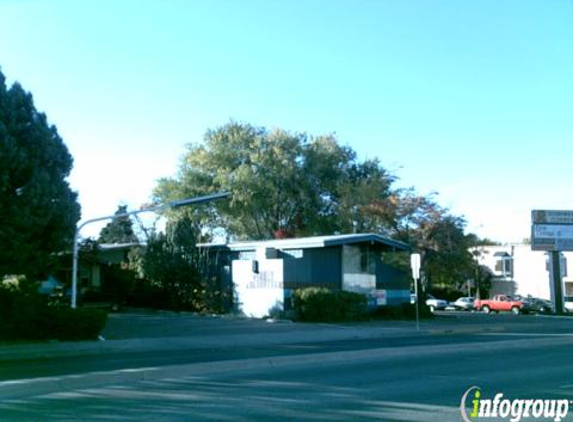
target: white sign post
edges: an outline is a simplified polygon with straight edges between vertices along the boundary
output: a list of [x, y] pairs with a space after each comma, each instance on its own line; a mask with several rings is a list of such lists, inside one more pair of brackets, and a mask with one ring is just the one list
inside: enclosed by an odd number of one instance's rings
[[414, 280], [414, 286], [416, 301], [415, 300], [416, 314], [416, 328], [418, 332], [420, 328], [419, 319], [419, 304], [418, 285], [418, 281], [420, 277], [420, 267], [421, 259], [420, 254], [415, 253], [411, 255], [411, 262], [412, 276]]

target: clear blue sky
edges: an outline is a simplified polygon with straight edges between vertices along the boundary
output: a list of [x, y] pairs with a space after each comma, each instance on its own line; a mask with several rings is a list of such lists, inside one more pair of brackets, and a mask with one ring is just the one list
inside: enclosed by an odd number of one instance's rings
[[277, 127], [311, 134], [336, 133], [340, 141], [353, 147], [363, 159], [376, 157], [400, 178], [400, 186], [414, 186], [420, 193], [439, 192], [438, 202], [468, 219], [468, 228], [488, 237], [504, 241], [516, 241], [529, 236], [530, 209], [573, 209], [573, 0], [277, 0], [205, 1], [163, 0], [71, 1], [0, 0], [0, 67], [10, 83], [17, 80], [34, 95], [36, 105], [56, 125], [75, 159], [71, 185], [79, 191], [84, 219], [113, 213], [120, 202], [134, 208], [147, 201], [156, 179], [174, 174], [186, 143], [200, 141], [205, 131], [233, 119], [271, 128]]

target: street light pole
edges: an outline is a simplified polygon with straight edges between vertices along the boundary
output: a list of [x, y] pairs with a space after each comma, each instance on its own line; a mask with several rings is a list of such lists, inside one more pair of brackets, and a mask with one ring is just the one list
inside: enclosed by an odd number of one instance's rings
[[202, 203], [209, 202], [215, 200], [227, 198], [231, 193], [217, 193], [214, 194], [198, 197], [174, 201], [166, 204], [157, 205], [146, 208], [128, 212], [90, 219], [83, 222], [76, 228], [73, 244], [72, 286], [71, 297], [71, 307], [75, 309], [77, 306], [77, 275], [78, 271], [79, 239], [80, 232], [82, 228], [89, 224], [115, 218], [120, 218], [147, 212], [157, 212], [172, 208], [177, 208]]

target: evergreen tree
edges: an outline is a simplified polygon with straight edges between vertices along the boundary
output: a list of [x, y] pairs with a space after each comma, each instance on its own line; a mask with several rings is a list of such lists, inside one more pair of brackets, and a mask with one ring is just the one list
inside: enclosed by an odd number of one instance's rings
[[76, 225], [80, 215], [80, 207], [77, 201], [77, 194], [71, 190], [67, 179], [72, 168], [73, 159], [55, 127], [48, 123], [46, 115], [36, 110], [31, 93], [28, 93], [17, 83], [7, 88], [4, 75], [0, 72], [0, 243], [2, 250], [0, 254], [0, 277], [9, 274], [24, 274], [32, 279], [42, 276], [48, 271], [57, 253], [71, 249]]
[[129, 216], [120, 216], [127, 212], [127, 206], [119, 206], [115, 214], [116, 215], [101, 231], [98, 240], [99, 243], [116, 243], [114, 244], [133, 243], [138, 242], [138, 239], [133, 230], [133, 223]]

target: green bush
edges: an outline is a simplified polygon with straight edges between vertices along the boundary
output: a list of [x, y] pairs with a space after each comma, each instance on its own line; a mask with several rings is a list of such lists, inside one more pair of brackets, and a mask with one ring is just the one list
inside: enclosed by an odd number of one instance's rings
[[337, 322], [362, 320], [366, 318], [368, 312], [367, 299], [365, 295], [352, 292], [342, 291], [333, 291], [329, 289], [312, 287], [293, 291], [292, 301], [295, 318], [300, 321], [313, 322]]
[[45, 297], [32, 291], [23, 291], [16, 289], [1, 287], [0, 292], [0, 317], [2, 321], [0, 325], [0, 340], [6, 341], [17, 340], [88, 340], [97, 339], [99, 335], [105, 326], [107, 319], [107, 313], [101, 310], [87, 309], [72, 309], [68, 307], [50, 306]]

